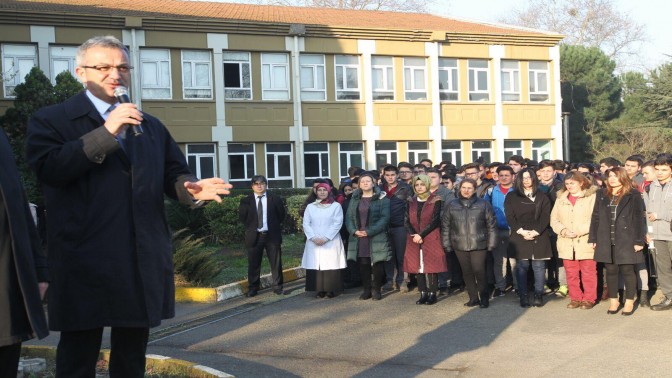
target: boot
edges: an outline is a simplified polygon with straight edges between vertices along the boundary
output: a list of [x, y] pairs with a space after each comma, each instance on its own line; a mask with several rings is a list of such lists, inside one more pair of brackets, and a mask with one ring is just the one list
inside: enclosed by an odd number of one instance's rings
[[535, 293], [534, 296], [533, 306], [536, 307], [542, 307], [543, 305], [543, 296], [544, 295]]
[[428, 305], [432, 305], [436, 303], [437, 301], [437, 293], [435, 292], [430, 292], [426, 303]]
[[520, 306], [524, 308], [529, 308], [530, 306], [529, 299], [527, 295], [527, 294], [523, 295], [520, 295]]
[[486, 292], [481, 295], [480, 304], [480, 308], [488, 308], [489, 306], [489, 297], [490, 297], [488, 292]]
[[372, 299], [375, 300], [381, 300], [382, 296], [381, 292], [381, 288], [379, 286], [378, 288], [374, 288], [372, 294]]
[[639, 299], [639, 303], [640, 307], [649, 307], [651, 306], [650, 301], [648, 295], [648, 291], [646, 290], [641, 290]]
[[420, 299], [416, 301], [416, 304], [421, 305], [426, 303], [428, 299], [428, 294], [426, 291], [422, 291], [421, 294]]
[[367, 300], [372, 298], [371, 290], [365, 288], [363, 292], [360, 296], [359, 299], [362, 300]]

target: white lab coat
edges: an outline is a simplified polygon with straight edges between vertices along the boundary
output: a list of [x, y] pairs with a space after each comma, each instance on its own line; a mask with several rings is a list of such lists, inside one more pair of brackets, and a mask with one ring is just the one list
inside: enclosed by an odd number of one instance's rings
[[[327, 270], [342, 269], [346, 267], [345, 251], [343, 245], [340, 235], [340, 231], [343, 221], [343, 212], [341, 207], [338, 202], [334, 202], [327, 206], [315, 202], [308, 205], [304, 214], [303, 223], [304, 232], [307, 238], [302, 261], [302, 267], [306, 269], [321, 270]], [[324, 237], [329, 241], [319, 246], [310, 240], [315, 237]]]

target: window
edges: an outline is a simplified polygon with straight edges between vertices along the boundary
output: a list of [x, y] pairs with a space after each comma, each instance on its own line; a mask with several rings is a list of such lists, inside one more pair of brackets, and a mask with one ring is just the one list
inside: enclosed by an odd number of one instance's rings
[[376, 163], [376, 167], [380, 167], [388, 164], [397, 165], [397, 142], [375, 142]]
[[326, 100], [326, 90], [325, 63], [325, 59], [324, 55], [300, 55], [300, 62], [301, 99], [309, 101], [322, 101]]
[[450, 141], [446, 140], [442, 142], [442, 160], [450, 162], [457, 167], [462, 166], [462, 154], [461, 141]]
[[348, 177], [348, 169], [354, 166], [364, 168], [364, 164], [363, 143], [357, 143], [345, 142], [343, 143], [339, 143], [339, 164], [340, 166], [339, 175], [341, 178]]
[[530, 102], [543, 102], [549, 100], [549, 82], [548, 84], [549, 77], [548, 62], [534, 61], [529, 61], [529, 82]]
[[469, 101], [489, 101], [488, 78], [488, 60], [468, 60], [468, 67], [469, 91]]
[[336, 55], [335, 58], [336, 92], [336, 100], [360, 100], [361, 96], [359, 83], [360, 79], [359, 66], [359, 57], [352, 55]]
[[501, 74], [502, 96], [502, 101], [520, 101], [520, 79], [519, 61], [502, 60], [501, 65]]
[[372, 59], [372, 89], [373, 91], [372, 96], [373, 100], [394, 100], [394, 75], [393, 58], [391, 57], [375, 56]]
[[547, 159], [551, 159], [551, 140], [533, 140], [532, 143], [532, 160], [539, 161]]
[[429, 158], [429, 142], [408, 142], [408, 159], [409, 163], [413, 164], [417, 164], [423, 159]]
[[514, 155], [518, 155], [523, 156], [522, 141], [518, 140], [504, 140], [504, 163], [508, 162], [510, 157]]
[[140, 49], [140, 63], [142, 90], [142, 99], [172, 99], [171, 78], [171, 72], [170, 51], [166, 49]]
[[247, 188], [251, 179], [254, 175], [256, 171], [255, 166], [255, 147], [254, 143], [249, 143], [245, 144], [228, 144], [229, 175], [230, 183], [236, 187]]
[[267, 100], [289, 100], [289, 72], [288, 55], [283, 53], [266, 53], [261, 54], [262, 72], [262, 99]]
[[405, 96], [405, 100], [427, 100], [426, 70], [425, 63], [425, 58], [404, 58], [404, 78], [405, 86], [404, 90]]
[[212, 82], [211, 55], [209, 51], [182, 50], [182, 56], [183, 98], [188, 99], [212, 99]]
[[476, 162], [479, 158], [483, 160], [486, 164], [491, 162], [492, 154], [492, 150], [491, 141], [473, 141], [471, 151], [472, 149], [472, 162]]
[[458, 101], [458, 64], [457, 59], [441, 58], [439, 60], [439, 83], [440, 99], [443, 101]]
[[266, 170], [269, 186], [280, 188], [291, 188], [293, 185], [293, 168], [292, 145], [288, 143], [276, 144], [270, 143], [266, 145]]
[[76, 65], [76, 57], [77, 47], [65, 46], [50, 46], [49, 50], [50, 56], [50, 60], [51, 80], [54, 85], [55, 81], [57, 75], [65, 71], [70, 72], [73, 77], [78, 78], [75, 71]]
[[187, 162], [193, 174], [202, 179], [215, 177], [216, 167], [216, 161], [215, 144], [187, 144], [186, 147]]
[[26, 76], [33, 67], [37, 65], [37, 54], [36, 47], [32, 45], [2, 45], [2, 70], [0, 78], [3, 83], [5, 97], [15, 97], [14, 89], [17, 85], [23, 83]]
[[304, 157], [305, 179], [305, 186], [309, 187], [313, 185], [313, 180], [317, 178], [329, 178], [329, 147], [328, 143], [306, 143], [304, 146]]
[[250, 53], [246, 52], [236, 52], [224, 51], [223, 56], [224, 86], [225, 88], [225, 99], [238, 99], [247, 100], [252, 99], [251, 82]]

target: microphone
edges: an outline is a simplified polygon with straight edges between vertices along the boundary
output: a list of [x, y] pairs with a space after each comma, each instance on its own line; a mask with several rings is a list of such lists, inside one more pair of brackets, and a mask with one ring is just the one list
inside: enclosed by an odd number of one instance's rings
[[[120, 103], [131, 103], [127, 88], [123, 86], [117, 86], [114, 91], [114, 95]], [[126, 125], [131, 128], [134, 136], [138, 136], [143, 134], [143, 130], [141, 125]]]

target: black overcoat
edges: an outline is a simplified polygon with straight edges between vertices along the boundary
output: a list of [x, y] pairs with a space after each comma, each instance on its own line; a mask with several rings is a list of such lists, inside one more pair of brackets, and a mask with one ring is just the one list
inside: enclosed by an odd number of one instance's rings
[[[0, 235], [3, 239], [8, 236], [11, 240], [11, 247], [9, 251], [12, 255], [13, 266], [0, 266], [0, 272], [8, 272], [14, 269], [16, 279], [8, 280], [4, 276], [0, 281], [0, 296], [4, 297], [0, 303], [8, 303], [8, 306], [0, 306], [0, 346], [12, 345], [35, 337], [44, 338], [49, 334], [43, 308], [41, 302], [37, 282], [49, 282], [46, 257], [41, 245], [15, 163], [13, 153], [5, 133], [0, 128], [0, 194], [4, 203], [10, 235]], [[18, 327], [14, 322], [22, 311], [26, 314], [29, 322], [28, 327]], [[11, 260], [3, 257], [0, 261], [8, 262]]]
[[644, 257], [641, 251], [636, 253], [633, 246], [637, 245], [644, 246], [646, 235], [646, 224], [644, 203], [640, 193], [634, 188], [624, 195], [617, 207], [616, 212], [614, 256], [612, 260], [611, 241], [611, 212], [609, 206], [610, 200], [603, 190], [598, 191], [592, 215], [588, 243], [596, 243], [594, 259], [598, 262], [621, 264], [638, 264], [644, 262]]
[[[282, 244], [282, 223], [286, 216], [286, 207], [283, 198], [267, 191], [265, 194], [267, 196], [266, 201], [266, 206], [268, 233], [268, 241], [279, 244]], [[253, 193], [241, 198], [239, 205], [239, 219], [245, 228], [244, 242], [246, 247], [250, 248], [254, 246], [258, 237], [257, 230], [257, 208], [256, 195]]]
[[[551, 205], [548, 195], [537, 189], [534, 201], [512, 188], [513, 192], [506, 196], [504, 206], [507, 222], [511, 230], [510, 242], [510, 246], [513, 256], [518, 259], [533, 259], [538, 260], [550, 258], [552, 254], [549, 236], [549, 229]], [[526, 240], [516, 232], [521, 228], [527, 230], [534, 230], [540, 234], [533, 240]]]
[[102, 127], [103, 119], [83, 91], [61, 104], [43, 108], [28, 122], [27, 157], [43, 186], [47, 211], [47, 238], [52, 279], [49, 292], [49, 325], [52, 330], [67, 331], [84, 330], [107, 326], [120, 327], [151, 327], [159, 325], [161, 320], [174, 316], [174, 289], [171, 234], [164, 211], [164, 193], [185, 203], [193, 202], [183, 185], [186, 180], [194, 180], [183, 155], [165, 127], [159, 120], [145, 113], [142, 125], [145, 134], [135, 137], [129, 134], [123, 150], [112, 134]]

